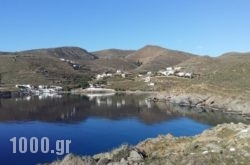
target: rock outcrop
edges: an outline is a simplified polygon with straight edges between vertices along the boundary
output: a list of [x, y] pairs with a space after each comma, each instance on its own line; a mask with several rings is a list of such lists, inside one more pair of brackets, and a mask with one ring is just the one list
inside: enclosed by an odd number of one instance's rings
[[248, 119], [250, 119], [250, 104], [249, 100], [244, 100], [240, 98], [235, 98], [219, 96], [210, 94], [204, 95], [192, 93], [181, 94], [177, 94], [169, 93], [170, 94], [164, 93], [158, 93], [157, 96], [154, 96], [154, 99], [161, 100], [174, 104], [182, 106], [201, 108], [207, 111], [216, 111], [218, 110], [227, 113], [242, 115], [244, 117]]

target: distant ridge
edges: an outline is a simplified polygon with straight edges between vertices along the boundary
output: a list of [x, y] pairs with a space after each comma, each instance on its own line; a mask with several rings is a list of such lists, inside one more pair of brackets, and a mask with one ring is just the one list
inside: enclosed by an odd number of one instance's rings
[[218, 57], [234, 56], [246, 56], [250, 55], [250, 52], [229, 52], [225, 53]]

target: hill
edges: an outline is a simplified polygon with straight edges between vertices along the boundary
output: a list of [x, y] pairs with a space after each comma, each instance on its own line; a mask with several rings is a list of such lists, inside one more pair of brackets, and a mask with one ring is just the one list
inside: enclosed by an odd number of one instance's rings
[[81, 61], [89, 61], [97, 59], [97, 57], [83, 49], [75, 47], [61, 47], [59, 48], [40, 49], [17, 52], [8, 52], [0, 53], [0, 65], [1, 83], [12, 87], [16, 84], [20, 84], [24, 83], [31, 84], [52, 84], [65, 85], [69, 84], [71, 85], [78, 84], [80, 80], [91, 76], [91, 73], [85, 70], [90, 70], [90, 68], [86, 68], [85, 66], [81, 66], [81, 68], [77, 70], [74, 69], [70, 63], [64, 62], [59, 59], [64, 58], [69, 60], [73, 60], [77, 63]]
[[167, 67], [176, 65], [182, 62], [191, 58], [195, 57], [195, 55], [189, 53], [173, 50], [162, 48], [163, 47], [154, 46], [148, 45], [150, 46], [146, 46], [139, 50], [127, 56], [126, 57], [127, 60], [134, 63], [138, 63], [141, 65], [135, 70], [140, 71], [145, 71], [149, 70], [154, 71], [158, 71], [159, 69], [163, 69]]
[[107, 59], [122, 58], [124, 58], [130, 54], [134, 53], [136, 51], [132, 50], [128, 50], [112, 49], [105, 49], [107, 50], [102, 50], [94, 52], [91, 53], [100, 58]]
[[183, 62], [177, 66], [181, 66], [185, 68], [185, 70], [200, 74], [200, 78], [199, 76], [201, 82], [215, 85], [231, 89], [235, 88], [242, 89], [250, 89], [250, 76], [246, 76], [250, 74], [250, 53], [228, 53], [218, 57], [214, 58], [210, 57], [196, 57]]
[[[16, 84], [47, 84], [70, 85], [79, 85], [83, 79], [87, 79], [97, 73], [101, 73], [106, 71], [110, 71], [115, 72], [118, 68], [126, 71], [135, 69], [136, 65], [127, 61], [123, 58], [119, 58], [113, 57], [110, 59], [104, 58], [100, 58], [84, 49], [76, 47], [59, 47], [57, 48], [39, 49], [29, 50], [17, 52], [0, 52], [0, 65], [1, 83], [12, 87]], [[65, 61], [61, 61], [61, 57], [62, 59], [75, 61], [73, 62], [81, 67], [78, 69], [73, 69], [73, 64]], [[113, 50], [113, 56], [115, 56], [115, 52], [125, 54], [132, 51], [123, 51]]]
[[96, 73], [111, 72], [116, 72], [118, 70], [127, 71], [131, 71], [137, 68], [137, 66], [133, 63], [129, 62], [126, 60], [122, 58], [116, 58], [106, 59], [101, 58], [91, 61], [82, 61], [82, 65], [83, 64], [89, 68], [91, 68], [91, 72], [92, 71]]
[[250, 55], [250, 52], [229, 52], [225, 53], [218, 57], [221, 58], [226, 58], [230, 56], [245, 56], [246, 54], [246, 56]]
[[30, 50], [14, 53], [17, 55], [40, 55], [53, 56], [59, 58], [64, 58], [74, 60], [78, 59], [79, 60], [91, 60], [96, 59], [98, 58], [94, 55], [90, 53], [84, 49], [77, 47], [60, 47], [56, 48], [40, 49]]
[[[1, 83], [12, 86], [19, 83], [42, 84], [78, 85], [85, 78], [93, 76], [97, 73], [102, 73], [106, 71], [114, 72], [118, 69], [134, 73], [148, 71], [158, 71], [159, 69], [163, 69], [169, 66], [182, 66], [186, 72], [192, 72], [197, 75], [191, 80], [184, 80], [180, 78], [175, 78], [157, 81], [157, 86], [154, 90], [163, 90], [176, 87], [183, 88], [186, 86], [203, 84], [203, 85], [212, 85], [219, 89], [225, 88], [230, 89], [239, 89], [242, 91], [250, 89], [250, 76], [246, 76], [250, 74], [250, 53], [242, 53], [232, 52], [224, 54], [219, 57], [199, 56], [184, 52], [148, 45], [136, 51], [128, 50], [110, 49], [94, 52], [91, 53], [84, 49], [76, 47], [66, 47], [43, 49], [30, 50], [18, 52], [0, 52], [0, 67]], [[72, 60], [81, 67], [78, 69], [74, 69], [70, 63], [59, 60], [62, 58]]]

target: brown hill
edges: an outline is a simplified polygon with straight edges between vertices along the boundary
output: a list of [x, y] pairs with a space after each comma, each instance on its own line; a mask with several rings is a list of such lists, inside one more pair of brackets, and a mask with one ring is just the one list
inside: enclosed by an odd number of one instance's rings
[[5, 52], [1, 54], [0, 59], [0, 65], [1, 83], [6, 84], [13, 86], [20, 83], [37, 84], [74, 84], [85, 77], [91, 76], [91, 72], [85, 70], [90, 70], [90, 68], [86, 68], [85, 66], [81, 66], [81, 68], [77, 70], [74, 69], [70, 63], [64, 62], [59, 59], [62, 58], [73, 60], [77, 63], [84, 61], [92, 61], [98, 58], [97, 57], [83, 49], [75, 47], [63, 47], [59, 48], [41, 49], [32, 50], [17, 52]]
[[130, 71], [136, 69], [137, 66], [133, 63], [129, 62], [122, 58], [118, 58], [106, 59], [105, 59], [102, 58], [91, 61], [82, 61], [82, 64], [86, 65], [89, 69], [90, 67], [92, 71], [96, 73], [101, 73], [109, 71], [110, 72], [116, 72], [118, 70], [126, 71]]
[[[61, 48], [38, 49], [34, 50], [30, 50], [18, 52], [4, 52], [0, 53], [0, 65], [1, 83], [12, 85], [25, 83], [34, 84], [65, 84], [63, 85], [72, 84], [78, 84], [81, 80], [94, 74], [98, 72], [111, 71], [116, 71], [117, 69], [126, 70], [124, 71], [136, 69], [136, 66], [132, 63], [130, 63], [123, 59], [124, 58], [101, 59], [83, 49], [76, 47], [59, 47]], [[70, 63], [60, 60], [60, 58], [68, 59], [74, 61], [81, 66], [80, 69], [75, 70]]]
[[126, 57], [127, 60], [134, 63], [141, 64], [137, 69], [137, 71], [147, 71], [149, 70], [154, 71], [158, 71], [159, 69], [163, 69], [167, 67], [176, 65], [191, 58], [195, 57], [195, 55], [188, 53], [174, 50], [166, 49], [161, 47], [155, 46], [146, 46], [141, 49], [127, 56]]
[[94, 52], [91, 53], [100, 58], [107, 59], [122, 58], [124, 58], [130, 54], [134, 53], [136, 51], [132, 50], [128, 50], [112, 49], [105, 49], [107, 50], [103, 50]]
[[228, 53], [218, 57], [197, 57], [190, 59], [179, 64], [177, 65], [184, 67], [186, 71], [192, 71], [192, 72], [200, 74], [200, 78], [198, 79], [204, 83], [208, 82], [207, 83], [223, 87], [232, 89], [235, 88], [242, 89], [246, 90], [245, 89], [249, 90], [250, 88], [250, 76], [246, 76], [250, 74], [250, 53]]
[[219, 65], [218, 62], [219, 62], [217, 58], [213, 58], [208, 56], [196, 56], [198, 57], [191, 58], [183, 62], [178, 64], [177, 66], [179, 66], [183, 68], [186, 72], [195, 72], [193, 73], [203, 74], [207, 73], [211, 71], [211, 68], [213, 68], [218, 65]]
[[24, 51], [16, 53], [14, 54], [21, 55], [42, 55], [53, 56], [59, 58], [64, 58], [73, 60], [77, 59], [82, 60], [91, 60], [96, 59], [98, 58], [94, 55], [90, 53], [84, 49], [77, 47], [60, 47], [56, 48], [40, 49], [39, 49]]
[[249, 56], [250, 54], [250, 52], [229, 52], [225, 53], [218, 57], [221, 58], [225, 58], [237, 56]]
[[[250, 89], [250, 76], [246, 76], [250, 74], [250, 53], [237, 53], [235, 52], [227, 53], [219, 57], [214, 58], [206, 56], [196, 56], [192, 54], [174, 50], [171, 50], [155, 46], [145, 46], [145, 47], [128, 55], [129, 51], [116, 50], [116, 49], [100, 51], [98, 56], [104, 56], [104, 58], [99, 58], [83, 49], [75, 47], [66, 47], [46, 49], [41, 49], [18, 52], [0, 52], [0, 65], [1, 83], [8, 84], [27, 83], [36, 84], [54, 84], [58, 82], [62, 84], [73, 84], [85, 76], [89, 76], [107, 71], [114, 71], [119, 70], [140, 72], [143, 71], [157, 71], [169, 66], [182, 66], [186, 71], [195, 73], [200, 75], [199, 78], [194, 80], [199, 82], [211, 84], [223, 87], [231, 88]], [[75, 70], [69, 63], [61, 61], [59, 58], [72, 59], [81, 66], [81, 69]]]

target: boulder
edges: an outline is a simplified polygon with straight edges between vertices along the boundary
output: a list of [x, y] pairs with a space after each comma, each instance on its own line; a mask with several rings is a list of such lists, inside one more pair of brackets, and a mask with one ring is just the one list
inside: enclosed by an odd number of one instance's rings
[[128, 160], [133, 161], [139, 161], [143, 160], [143, 156], [141, 154], [134, 150], [132, 150], [129, 155]]

